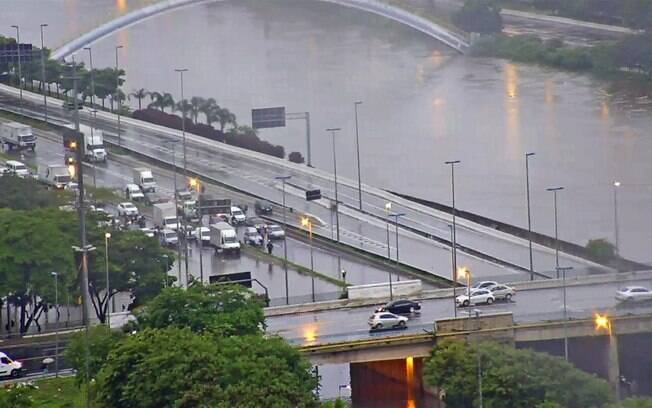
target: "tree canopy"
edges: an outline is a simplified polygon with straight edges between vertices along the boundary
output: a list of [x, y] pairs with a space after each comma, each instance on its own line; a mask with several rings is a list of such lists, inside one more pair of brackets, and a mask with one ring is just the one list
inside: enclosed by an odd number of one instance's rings
[[[98, 325], [90, 328], [88, 337], [89, 355], [89, 378], [94, 379], [103, 365], [110, 351], [124, 336], [121, 332], [109, 330], [106, 325]], [[76, 381], [79, 385], [86, 381], [86, 333], [82, 331], [71, 335], [70, 340], [64, 354], [65, 359], [75, 369]]]
[[236, 335], [259, 334], [264, 326], [264, 316], [261, 302], [250, 291], [239, 285], [194, 285], [186, 290], [174, 287], [165, 289], [147, 305], [138, 317], [138, 322], [141, 327], [160, 329], [169, 327], [186, 328], [198, 333], [209, 331], [215, 334], [226, 336]]
[[424, 380], [427, 384], [441, 388], [446, 392], [445, 402], [448, 408], [468, 408], [477, 406], [478, 391], [477, 362], [479, 353], [482, 370], [482, 389], [484, 406], [490, 408], [512, 408], [553, 407], [557, 405], [566, 408], [576, 408], [605, 407], [613, 398], [607, 382], [576, 368], [564, 360], [550, 355], [490, 342], [471, 344], [460, 341], [446, 341], [436, 346], [425, 364], [424, 371]]
[[500, 14], [500, 8], [494, 0], [466, 0], [462, 8], [457, 12], [453, 14], [453, 22], [459, 27], [466, 31], [483, 34], [492, 34], [501, 32], [503, 27], [502, 18]]

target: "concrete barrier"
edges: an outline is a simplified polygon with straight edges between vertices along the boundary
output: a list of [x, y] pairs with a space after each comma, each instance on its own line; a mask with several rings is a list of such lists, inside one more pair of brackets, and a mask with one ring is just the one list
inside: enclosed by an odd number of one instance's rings
[[[389, 283], [376, 283], [374, 284], [358, 285], [348, 287], [348, 298], [351, 300], [362, 299], [385, 298], [390, 296], [390, 288]], [[420, 280], [411, 280], [407, 281], [398, 281], [392, 283], [392, 292], [393, 296], [407, 296], [421, 293], [422, 289], [422, 284]]]

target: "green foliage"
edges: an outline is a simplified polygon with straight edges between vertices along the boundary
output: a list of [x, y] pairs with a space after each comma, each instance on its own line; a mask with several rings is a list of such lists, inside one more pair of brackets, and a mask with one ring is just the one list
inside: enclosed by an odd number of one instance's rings
[[[92, 326], [88, 333], [89, 355], [89, 378], [95, 379], [99, 371], [103, 365], [111, 349], [117, 345], [119, 341], [124, 335], [121, 332], [111, 331], [104, 325]], [[76, 371], [76, 382], [78, 385], [86, 382], [86, 332], [77, 332], [70, 337], [70, 341], [64, 355], [65, 359]]]
[[0, 389], [0, 408], [29, 408], [36, 407], [32, 396], [35, 386], [28, 383], [16, 383], [4, 387]]
[[483, 34], [493, 34], [501, 32], [503, 27], [502, 18], [500, 14], [500, 7], [492, 0], [466, 0], [462, 8], [452, 16], [454, 24], [465, 31]]
[[616, 250], [614, 245], [605, 239], [592, 239], [587, 243], [586, 248], [589, 258], [599, 263], [606, 263], [613, 259], [616, 255]]
[[261, 303], [250, 291], [239, 285], [211, 285], [207, 286], [195, 285], [186, 290], [179, 288], [168, 288], [152, 300], [138, 317], [138, 323], [144, 328], [153, 328], [160, 329], [169, 327], [186, 328], [198, 333], [209, 331], [216, 334], [226, 336], [252, 334], [258, 334], [264, 326], [264, 316]]
[[349, 406], [347, 403], [342, 400], [338, 398], [338, 399], [334, 401], [330, 401], [322, 403], [321, 408], [348, 408]]
[[69, 201], [72, 197], [70, 193], [66, 191], [54, 190], [45, 190], [36, 180], [29, 178], [22, 178], [12, 175], [5, 175], [0, 178], [0, 208], [7, 208], [17, 210], [30, 210], [40, 208], [53, 207], [57, 207], [64, 204]]
[[566, 408], [578, 408], [603, 407], [613, 399], [607, 382], [576, 368], [562, 359], [545, 354], [490, 342], [471, 345], [460, 341], [448, 341], [439, 344], [432, 352], [424, 367], [424, 379], [427, 384], [443, 388], [446, 393], [446, 405], [451, 408], [463, 408], [476, 406], [477, 390], [477, 352], [481, 355], [484, 405], [489, 408], [528, 408], [540, 406], [550, 408], [556, 405]]
[[623, 401], [620, 408], [652, 408], [652, 398], [634, 397], [636, 398], [629, 398]]
[[58, 378], [51, 378], [39, 381], [35, 383], [36, 387], [30, 394], [34, 402], [34, 406], [40, 408], [85, 408], [85, 387], [79, 387], [74, 377], [60, 377]]
[[310, 366], [301, 356], [298, 351], [280, 339], [266, 339], [261, 336], [228, 337], [222, 338], [194, 333], [187, 329], [168, 328], [161, 330], [149, 329], [128, 337], [112, 350], [98, 377], [98, 398], [104, 405], [116, 408], [131, 407], [147, 408], [170, 407], [252, 407], [318, 407], [319, 403], [313, 393], [317, 383], [310, 371]]

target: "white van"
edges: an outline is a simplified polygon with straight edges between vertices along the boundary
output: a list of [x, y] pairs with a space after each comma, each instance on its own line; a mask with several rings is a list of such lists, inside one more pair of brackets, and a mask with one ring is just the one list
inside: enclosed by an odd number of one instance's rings
[[0, 377], [9, 376], [16, 378], [21, 375], [23, 370], [23, 366], [21, 362], [15, 361], [10, 358], [4, 353], [0, 351]]
[[21, 162], [13, 160], [8, 160], [5, 165], [9, 174], [14, 174], [19, 177], [24, 178], [29, 176], [30, 172], [28, 168]]

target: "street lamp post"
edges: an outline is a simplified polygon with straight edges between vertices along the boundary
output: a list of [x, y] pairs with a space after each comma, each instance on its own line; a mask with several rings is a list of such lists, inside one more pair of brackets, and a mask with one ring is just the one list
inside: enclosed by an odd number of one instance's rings
[[470, 309], [468, 311], [469, 325], [470, 328], [471, 311], [470, 313], [471, 301], [471, 272], [468, 268], [464, 267], [460, 267], [458, 271], [458, 275], [462, 274], [465, 278], [466, 276], [467, 296], [468, 306], [466, 306]]
[[55, 340], [55, 376], [58, 377], [59, 368], [58, 359], [59, 355], [58, 351], [59, 341], [59, 313], [58, 290], [58, 272], [51, 272], [51, 274], [54, 278], [55, 282], [55, 309], [56, 317]]
[[46, 123], [48, 122], [47, 107], [46, 84], [45, 65], [44, 35], [44, 27], [48, 27], [48, 24], [41, 24], [40, 27], [41, 51], [41, 85], [43, 94], [44, 112], [44, 120]]
[[[176, 216], [176, 220], [177, 230], [179, 230], [180, 221], [178, 212], [178, 200], [177, 177], [176, 154], [176, 143], [178, 143], [178, 140], [168, 139], [163, 143], [172, 146], [172, 161], [174, 173], [174, 194], [175, 206], [177, 209], [175, 212]], [[181, 254], [181, 250], [180, 237], [178, 236], [177, 250], [178, 256], [177, 262], [178, 266], [178, 283], [180, 288], [182, 285], [182, 277]]]
[[460, 163], [460, 160], [454, 160], [450, 161], [446, 161], [445, 164], [450, 165], [451, 169], [451, 182], [452, 204], [452, 243], [451, 247], [452, 253], [452, 266], [453, 280], [455, 286], [457, 283], [457, 275], [456, 238], [456, 216], [455, 193], [455, 176], [454, 168], [455, 170], [455, 165]]
[[185, 68], [174, 69], [176, 73], [177, 71], [180, 75], [181, 105], [182, 103], [182, 129], [183, 151], [183, 160], [184, 178], [188, 179], [187, 178], [186, 142], [185, 125], [185, 115], [186, 117], [184, 98], [184, 89], [183, 74], [189, 70]]
[[337, 179], [337, 169], [335, 137], [336, 132], [341, 130], [341, 128], [330, 128], [325, 130], [328, 132], [331, 132], [332, 136], [333, 163], [334, 169], [334, 176], [335, 198], [335, 207], [336, 229], [336, 238], [337, 242], [340, 242], [340, 234], [339, 211], [338, 186]]
[[[387, 255], [388, 263], [391, 262], [391, 251], [390, 240], [389, 221], [391, 206], [392, 208], [391, 202], [387, 202], [385, 205], [386, 224], [387, 240]], [[390, 300], [393, 300], [393, 287], [391, 271], [388, 267], [389, 286], [390, 294]]]
[[190, 178], [190, 186], [196, 188], [197, 193], [198, 197], [197, 204], [197, 212], [199, 220], [198, 240], [199, 252], [200, 274], [200, 281], [202, 285], [204, 284], [203, 261], [203, 254], [202, 256], [203, 248], [203, 236], [202, 232], [203, 224], [203, 218], [201, 196], [201, 189], [200, 180], [197, 178]]
[[526, 170], [526, 192], [527, 208], [528, 230], [529, 255], [530, 271], [530, 280], [534, 280], [533, 254], [532, 239], [531, 211], [530, 198], [529, 168], [529, 158], [536, 154], [531, 152], [525, 154]]
[[614, 230], [615, 246], [616, 252], [618, 255], [620, 249], [619, 242], [619, 235], [618, 212], [618, 190], [621, 184], [618, 180], [613, 183], [614, 189], [613, 187], [614, 205]]
[[[453, 304], [454, 318], [457, 318], [456, 295], [456, 289], [457, 285], [456, 276], [456, 271], [453, 271], [452, 277], [453, 281]], [[450, 234], [451, 244], [453, 241], [453, 227], [451, 224], [447, 224], [450, 230]], [[451, 247], [451, 251], [452, 265], [455, 265], [455, 259], [454, 252], [452, 249], [452, 245]]]
[[20, 31], [18, 25], [12, 25], [11, 27], [16, 29], [16, 36], [17, 48], [18, 70], [19, 92], [19, 106], [20, 114], [23, 115], [23, 95], [22, 72], [21, 56], [20, 41]]
[[568, 343], [567, 320], [568, 320], [567, 307], [566, 284], [566, 272], [573, 269], [573, 267], [561, 267], [557, 266], [557, 276], [559, 276], [561, 271], [562, 277], [563, 303], [563, 319], [564, 341], [564, 352], [565, 360], [568, 361], [569, 357]]
[[117, 112], [117, 126], [118, 146], [121, 147], [121, 106], [120, 89], [119, 91], [120, 83], [119, 67], [118, 58], [118, 50], [123, 48], [122, 44], [115, 47], [115, 59], [116, 81], [116, 86]]
[[557, 200], [557, 192], [562, 191], [565, 187], [553, 187], [546, 190], [552, 192], [553, 192], [554, 200], [554, 218], [555, 240], [555, 256], [556, 262], [557, 278], [559, 278], [559, 250], [558, 227], [558, 223]]
[[110, 316], [111, 310], [109, 309], [110, 295], [110, 287], [109, 264], [109, 252], [108, 242], [111, 237], [111, 233], [107, 232], [105, 234], [105, 261], [106, 283], [106, 290], [107, 294], [106, 303], [106, 307], [107, 311], [106, 316], [107, 327], [110, 329], [111, 328], [110, 323]]
[[309, 232], [310, 254], [310, 263], [311, 277], [312, 301], [314, 302], [316, 301], [315, 296], [314, 268], [313, 245], [312, 223], [310, 219], [305, 217], [301, 219], [302, 226], [307, 227]]
[[[282, 181], [282, 189], [283, 193], [282, 197], [283, 213], [283, 225], [284, 231], [287, 231], [286, 212], [286, 192], [285, 187], [286, 181], [292, 177], [290, 176], [278, 176], [274, 179]], [[283, 246], [284, 248], [284, 264], [285, 282], [286, 300], [286, 304], [290, 305], [289, 304], [289, 289], [288, 274], [287, 251], [287, 242], [284, 242]]]
[[[399, 236], [398, 221], [399, 217], [405, 216], [407, 214], [403, 213], [394, 213], [389, 216], [394, 217], [395, 221], [395, 232], [396, 254], [396, 265], [397, 271], [400, 266], [399, 255]], [[400, 277], [397, 272], [397, 280], [400, 280]]]
[[357, 158], [358, 188], [359, 202], [359, 209], [362, 210], [362, 202], [361, 181], [361, 174], [360, 151], [359, 135], [358, 116], [358, 106], [362, 104], [362, 101], [354, 101], [355, 119], [356, 142]]
[[[95, 90], [93, 66], [92, 51], [91, 47], [84, 47], [84, 50], [87, 50], [89, 53], [89, 64], [90, 72], [89, 70], [90, 77], [91, 93], [90, 98], [91, 96], [91, 106], [94, 110], [94, 102]], [[92, 127], [96, 126], [94, 125], [94, 123]]]

